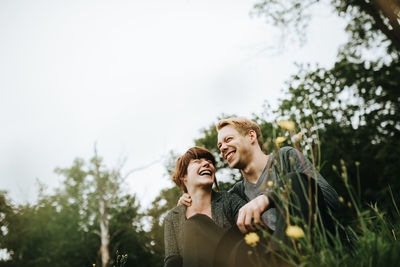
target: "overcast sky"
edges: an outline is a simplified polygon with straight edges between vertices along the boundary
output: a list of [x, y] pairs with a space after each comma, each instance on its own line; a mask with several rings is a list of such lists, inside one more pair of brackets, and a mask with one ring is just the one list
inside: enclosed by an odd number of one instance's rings
[[[75, 1], [39, 0], [33, 1], [1, 0], [0, 7], [0, 189], [9, 191], [9, 196], [17, 203], [33, 202], [37, 193], [36, 178], [52, 188], [57, 187], [63, 178], [53, 173], [55, 167], [69, 167], [77, 156], [88, 160], [93, 155], [94, 142], [108, 167], [114, 167], [121, 158], [127, 157], [124, 171], [142, 166], [161, 158], [171, 150], [181, 153], [193, 145], [193, 140], [199, 136], [199, 130], [213, 123], [221, 113], [249, 116], [253, 113], [260, 113], [265, 99], [275, 107], [285, 81], [297, 71], [294, 63], [317, 63], [328, 67], [333, 64], [338, 48], [346, 39], [343, 22], [330, 13], [329, 8], [319, 7], [312, 12], [316, 15], [309, 28], [308, 41], [304, 47], [292, 45], [280, 50], [270, 48], [279, 46], [279, 31], [265, 24], [265, 19], [248, 15], [255, 1], [245, 0], [153, 0]], [[129, 192], [136, 193], [145, 208], [162, 189], [173, 185], [165, 175], [164, 161], [130, 175], [126, 183]]]

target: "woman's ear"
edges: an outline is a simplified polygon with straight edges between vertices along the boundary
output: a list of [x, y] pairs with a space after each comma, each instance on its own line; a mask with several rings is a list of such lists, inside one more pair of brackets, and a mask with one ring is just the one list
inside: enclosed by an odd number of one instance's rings
[[185, 184], [187, 181], [187, 173], [186, 175], [180, 178], [180, 180], [183, 181], [181, 182]]

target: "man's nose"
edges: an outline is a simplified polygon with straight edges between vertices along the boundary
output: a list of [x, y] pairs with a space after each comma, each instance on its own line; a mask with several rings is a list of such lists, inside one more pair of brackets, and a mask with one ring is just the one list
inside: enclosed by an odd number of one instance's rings
[[227, 146], [226, 144], [222, 144], [219, 149], [220, 149], [220, 150], [222, 154], [225, 150], [226, 152]]

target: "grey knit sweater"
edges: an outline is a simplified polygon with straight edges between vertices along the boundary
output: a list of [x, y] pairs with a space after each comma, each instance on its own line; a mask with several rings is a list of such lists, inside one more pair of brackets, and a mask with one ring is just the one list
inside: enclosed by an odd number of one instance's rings
[[[176, 207], [169, 211], [165, 218], [164, 234], [165, 250], [165, 256], [164, 263], [171, 257], [176, 256], [181, 256], [183, 251], [182, 243], [184, 238], [183, 233], [184, 226], [186, 219], [186, 206], [182, 205]], [[212, 191], [211, 204], [212, 219], [217, 225], [223, 229], [227, 229], [236, 224], [239, 209], [247, 203], [237, 195], [232, 193], [224, 192], [218, 192]]]

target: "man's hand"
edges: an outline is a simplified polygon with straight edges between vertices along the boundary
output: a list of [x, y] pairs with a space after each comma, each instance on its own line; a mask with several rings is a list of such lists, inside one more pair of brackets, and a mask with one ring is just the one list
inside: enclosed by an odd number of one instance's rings
[[239, 229], [242, 233], [246, 233], [250, 230], [254, 231], [257, 230], [253, 227], [252, 223], [253, 219], [255, 224], [263, 224], [260, 218], [262, 213], [266, 210], [269, 205], [269, 201], [268, 197], [264, 195], [260, 195], [252, 200], [242, 207], [239, 211], [237, 223], [237, 225]]
[[191, 206], [192, 200], [191, 201], [191, 196], [187, 193], [185, 193], [179, 198], [177, 206], [184, 205], [188, 207]]

